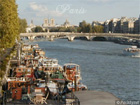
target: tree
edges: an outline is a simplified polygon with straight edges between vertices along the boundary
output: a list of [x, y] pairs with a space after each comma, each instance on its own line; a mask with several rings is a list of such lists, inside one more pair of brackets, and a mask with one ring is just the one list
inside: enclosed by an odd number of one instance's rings
[[15, 45], [15, 40], [18, 39], [19, 39], [19, 22], [17, 10], [17, 6], [15, 2], [15, 0], [0, 0], [0, 25], [1, 23], [0, 28], [0, 48], [8, 48], [13, 47], [14, 43]]
[[31, 30], [34, 32], [43, 32], [43, 31], [42, 27], [38, 26], [34, 28]]
[[92, 28], [91, 24], [87, 23], [85, 22], [87, 21], [84, 21], [79, 24], [79, 28], [78, 29], [77, 28], [78, 32], [88, 33], [92, 33]]
[[93, 27], [93, 32], [99, 33], [103, 33], [104, 29], [104, 27], [100, 25], [96, 26]]
[[77, 32], [77, 29], [74, 27], [70, 27], [66, 28], [65, 32]]
[[83, 21], [79, 24], [80, 29], [81, 28], [80, 32], [86, 32], [86, 28], [87, 24], [85, 20]]
[[27, 26], [27, 22], [26, 19], [20, 19], [19, 17], [19, 27], [20, 25], [19, 29], [19, 33], [25, 33], [26, 31]]
[[51, 27], [50, 32], [58, 32], [59, 28], [58, 30], [58, 27], [54, 27], [56, 28], [52, 28]]
[[65, 32], [66, 30], [66, 28], [64, 27], [60, 27], [59, 30], [59, 32]]
[[85, 32], [90, 33], [92, 33], [92, 28], [91, 24], [87, 24], [85, 28]]

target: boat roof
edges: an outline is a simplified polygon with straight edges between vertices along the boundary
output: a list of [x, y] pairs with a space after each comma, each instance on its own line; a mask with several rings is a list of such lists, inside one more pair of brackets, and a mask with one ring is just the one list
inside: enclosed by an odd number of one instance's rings
[[58, 63], [58, 60], [56, 59], [51, 58], [51, 59], [46, 58], [42, 60], [45, 61], [57, 61]]
[[78, 64], [72, 63], [67, 63], [63, 65], [66, 66], [71, 65], [80, 66]]

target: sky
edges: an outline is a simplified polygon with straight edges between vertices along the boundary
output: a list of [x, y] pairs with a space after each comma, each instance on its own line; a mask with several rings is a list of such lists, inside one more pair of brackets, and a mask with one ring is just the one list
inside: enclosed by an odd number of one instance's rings
[[79, 23], [80, 22], [84, 20], [88, 22], [88, 23], [92, 23], [92, 21], [105, 21], [109, 19], [116, 18], [120, 18], [124, 16], [129, 17], [139, 17], [140, 11], [140, 0], [17, 0], [19, 17], [23, 19], [24, 17], [30, 25], [32, 19], [35, 25], [42, 25], [44, 21], [45, 17], [46, 18], [52, 19], [51, 18], [55, 19], [55, 23], [59, 25], [63, 24], [66, 20], [66, 19], [73, 25], [78, 25]]

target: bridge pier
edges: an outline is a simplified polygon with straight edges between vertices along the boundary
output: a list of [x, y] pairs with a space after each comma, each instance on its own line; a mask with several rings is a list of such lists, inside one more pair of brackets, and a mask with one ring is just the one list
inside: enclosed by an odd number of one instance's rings
[[69, 41], [73, 41], [75, 37], [76, 36], [67, 36], [68, 40]]
[[92, 41], [94, 37], [95, 36], [84, 36], [86, 37], [88, 41]]
[[50, 36], [46, 35], [45, 38], [48, 40]]
[[50, 36], [49, 37], [49, 41], [54, 41], [54, 36], [52, 35]]
[[37, 36], [27, 36], [29, 40], [35, 40], [33, 39]]

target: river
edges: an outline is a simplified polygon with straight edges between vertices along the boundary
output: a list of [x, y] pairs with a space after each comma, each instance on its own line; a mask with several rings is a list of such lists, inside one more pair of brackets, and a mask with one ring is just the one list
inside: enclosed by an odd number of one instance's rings
[[32, 43], [38, 43], [41, 48], [46, 52], [46, 56], [52, 58], [56, 58], [59, 60], [59, 64], [63, 65], [63, 64], [71, 62], [74, 63], [79, 64], [81, 67], [82, 83], [88, 86], [89, 89], [92, 90], [105, 91], [110, 92], [119, 98], [123, 100], [139, 100], [140, 98], [140, 60], [139, 58], [135, 58], [123, 55], [123, 49], [129, 47], [129, 45], [123, 45], [117, 44], [110, 42], [89, 41], [79, 40], [75, 40], [72, 42], [67, 41], [67, 39], [58, 39], [53, 42], [48, 41], [34, 42]]

